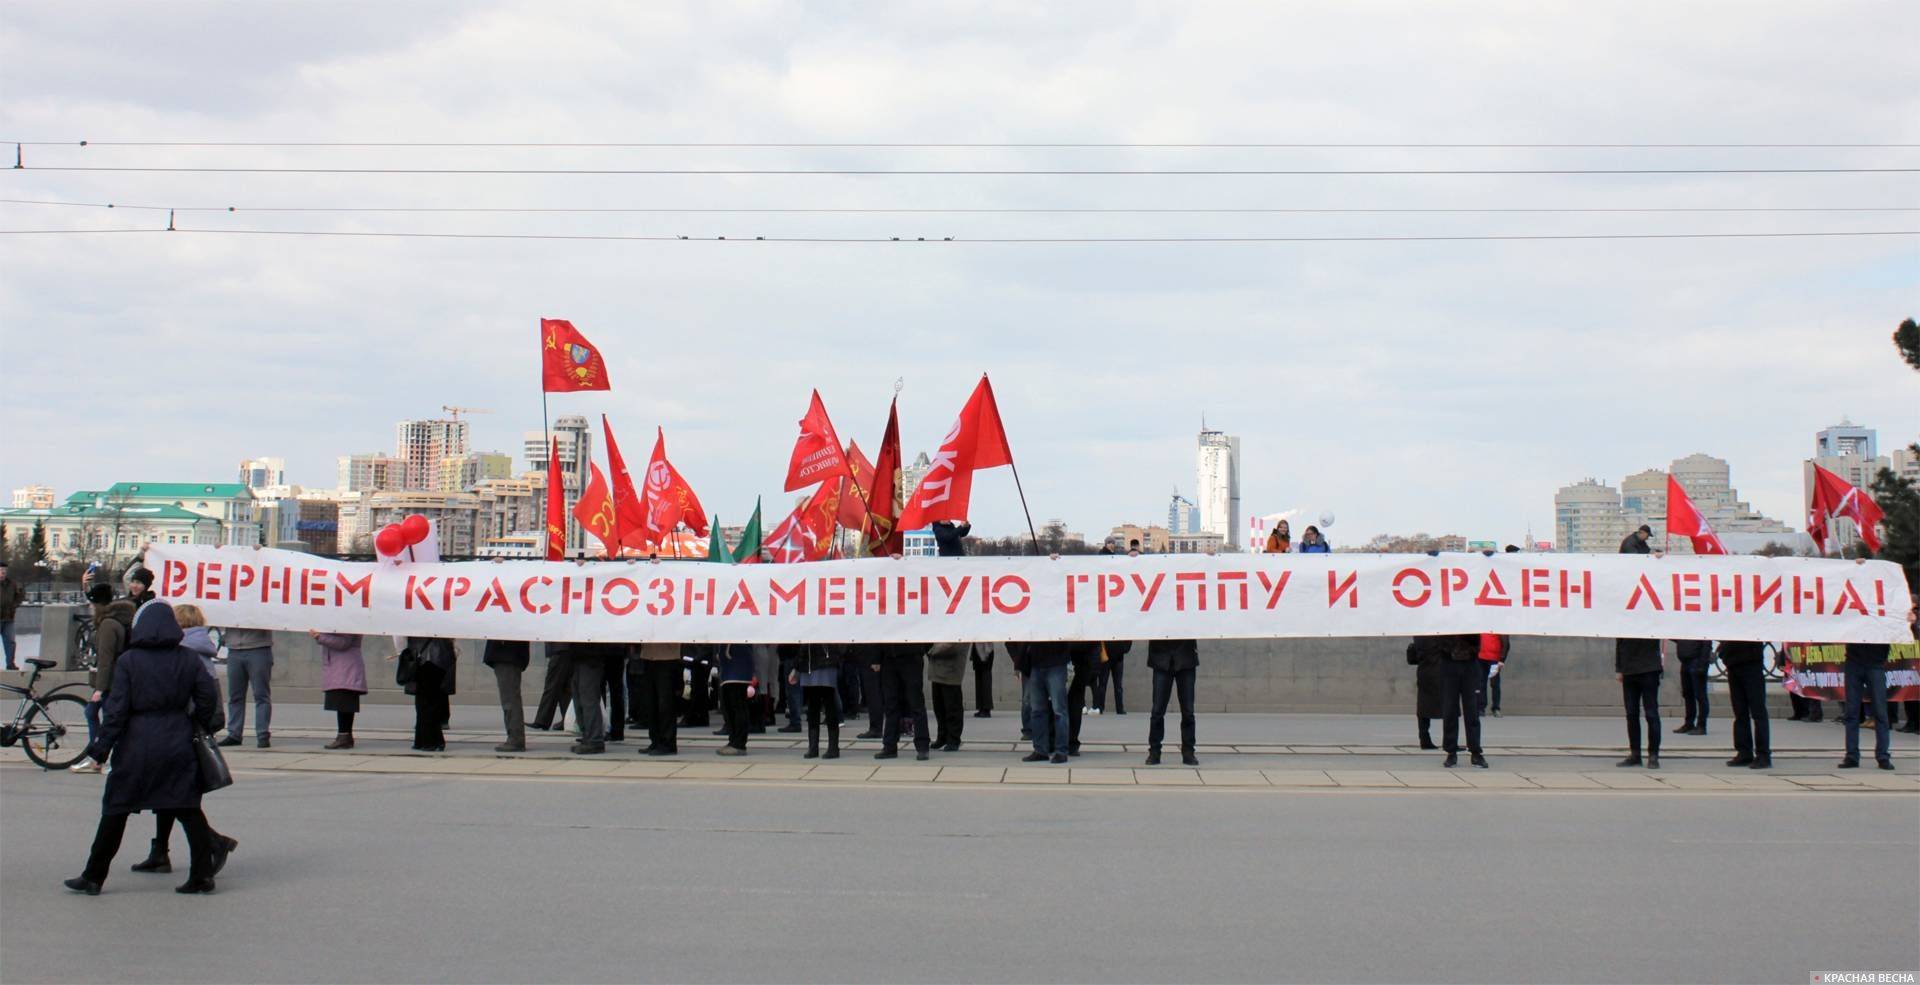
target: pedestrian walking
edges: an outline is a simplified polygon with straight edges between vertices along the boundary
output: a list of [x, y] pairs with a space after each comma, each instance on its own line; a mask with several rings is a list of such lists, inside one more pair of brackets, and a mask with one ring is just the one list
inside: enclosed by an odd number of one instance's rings
[[87, 755], [97, 761], [110, 761], [113, 768], [106, 779], [101, 818], [82, 875], [64, 881], [68, 890], [98, 896], [123, 838], [128, 815], [147, 809], [179, 822], [186, 830], [191, 860], [188, 880], [175, 891], [188, 894], [211, 893], [215, 888], [213, 874], [226, 858], [227, 846], [215, 840], [201, 806], [199, 770], [192, 744], [194, 730], [210, 735], [222, 726], [218, 687], [196, 653], [179, 646], [184, 636], [170, 607], [160, 602], [145, 607], [136, 617], [127, 649], [116, 663], [99, 734], [88, 746]]
[[971, 644], [959, 642], [935, 644], [926, 651], [926, 673], [930, 688], [935, 734], [930, 747], [947, 753], [960, 749], [964, 718], [963, 686], [967, 655], [971, 650]]
[[[218, 648], [211, 639], [204, 613], [199, 607], [185, 602], [173, 606], [175, 618], [183, 633], [181, 647], [199, 655], [202, 666], [218, 686], [218, 674], [213, 658]], [[168, 873], [172, 871], [169, 844], [176, 821], [172, 815], [155, 812], [155, 833], [148, 858], [130, 867], [132, 871], [146, 873]], [[217, 877], [228, 853], [238, 848], [238, 842], [212, 828], [209, 823], [209, 832], [216, 846], [216, 864], [212, 873]]]
[[1718, 650], [1719, 659], [1725, 671], [1730, 705], [1733, 716], [1732, 737], [1736, 755], [1725, 764], [1731, 767], [1771, 768], [1770, 735], [1765, 688], [1766, 684], [1763, 665], [1765, 644], [1755, 641], [1721, 641]]
[[1678, 640], [1675, 644], [1684, 708], [1684, 722], [1674, 730], [1674, 734], [1706, 735], [1709, 710], [1707, 680], [1713, 652], [1712, 642], [1705, 640]]
[[531, 641], [489, 640], [485, 642], [482, 652], [482, 663], [493, 671], [503, 719], [505, 740], [494, 747], [496, 752], [517, 752], [526, 750], [526, 727], [522, 689], [523, 675], [530, 663]]
[[1658, 691], [1663, 668], [1661, 642], [1657, 639], [1624, 638], [1616, 640], [1616, 676], [1621, 685], [1626, 717], [1629, 751], [1626, 758], [1615, 764], [1619, 767], [1627, 768], [1643, 766], [1640, 714], [1644, 714], [1646, 725], [1646, 753], [1644, 764], [1647, 769], [1659, 769], [1659, 752], [1661, 737], [1658, 703]]
[[254, 720], [257, 748], [267, 748], [271, 746], [272, 676], [274, 660], [272, 631], [245, 627], [224, 627], [220, 629], [220, 641], [227, 651], [227, 736], [219, 744], [223, 746], [240, 746], [243, 741], [246, 723], [246, 699], [250, 689], [254, 702]]
[[4, 655], [4, 668], [9, 671], [16, 670], [16, 638], [14, 625], [19, 607], [24, 599], [24, 590], [19, 582], [10, 577], [8, 563], [0, 558], [0, 649]]
[[360, 706], [360, 699], [368, 690], [360, 635], [354, 634], [338, 634], [310, 631], [310, 635], [319, 647], [323, 657], [322, 680], [324, 710], [335, 712], [337, 725], [335, 738], [322, 748], [330, 750], [350, 749], [354, 747], [353, 723]]
[[[92, 606], [93, 637], [95, 656], [95, 666], [89, 677], [91, 692], [83, 710], [91, 743], [100, 734], [100, 721], [104, 703], [111, 688], [116, 660], [126, 647], [136, 607], [131, 599], [115, 599], [111, 585], [100, 583], [88, 588], [88, 599]], [[71, 768], [74, 773], [99, 772], [102, 768], [100, 761], [82, 760]]]
[[1182, 763], [1187, 766], [1199, 766], [1196, 751], [1196, 722], [1194, 712], [1194, 693], [1198, 662], [1197, 639], [1151, 640], [1148, 646], [1148, 664], [1153, 673], [1152, 698], [1146, 765], [1159, 765], [1165, 732], [1164, 719], [1170, 695], [1177, 691], [1181, 714], [1180, 737]]

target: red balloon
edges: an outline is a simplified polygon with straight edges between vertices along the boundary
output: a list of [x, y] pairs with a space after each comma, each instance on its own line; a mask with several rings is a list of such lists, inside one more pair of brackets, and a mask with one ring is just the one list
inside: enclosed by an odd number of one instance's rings
[[417, 545], [423, 541], [429, 536], [431, 529], [428, 519], [422, 515], [414, 514], [406, 517], [399, 523], [398, 528], [405, 541], [406, 545]]
[[374, 539], [377, 551], [384, 556], [398, 556], [408, 545], [400, 525], [388, 525], [377, 532]]

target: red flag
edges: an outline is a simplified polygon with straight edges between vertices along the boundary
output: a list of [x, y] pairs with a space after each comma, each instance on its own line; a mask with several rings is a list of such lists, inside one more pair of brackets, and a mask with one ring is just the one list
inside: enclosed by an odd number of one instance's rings
[[590, 462], [590, 481], [572, 510], [572, 514], [582, 527], [602, 542], [606, 556], [611, 557], [618, 555], [620, 546], [616, 531], [615, 506], [605, 478], [597, 466]]
[[610, 389], [607, 371], [600, 353], [568, 321], [559, 319], [541, 319], [542, 346], [543, 392], [603, 391]]
[[793, 491], [847, 475], [848, 464], [838, 438], [816, 389], [812, 395], [807, 413], [799, 422], [800, 433], [791, 455], [785, 490]]
[[1687, 493], [1671, 472], [1668, 477], [1666, 527], [1668, 535], [1684, 535], [1689, 537], [1696, 554], [1724, 554], [1728, 553], [1704, 516], [1691, 501]]
[[865, 501], [871, 494], [871, 478], [874, 473], [874, 466], [857, 447], [857, 443], [849, 442], [846, 451], [848, 473], [851, 480], [842, 491], [837, 521], [840, 526], [849, 530], [863, 530], [867, 511]]
[[978, 470], [1010, 465], [1012, 459], [990, 383], [984, 375], [932, 460], [931, 467], [907, 501], [898, 523], [902, 530], [917, 530], [937, 520], [962, 520], [967, 519], [973, 473]]
[[1829, 498], [1826, 486], [1821, 482], [1816, 474], [1812, 499], [1808, 509], [1807, 526], [1809, 535], [1821, 554], [1825, 555], [1828, 532], [1827, 520], [1833, 505]]
[[[606, 415], [602, 414], [603, 428], [611, 473], [611, 506], [614, 523], [613, 532], [618, 542], [622, 545], [644, 550], [648, 543], [644, 530], [647, 511], [646, 503], [636, 492], [630, 473], [619, 450]], [[617, 550], [610, 549], [610, 554], [617, 554]]]
[[801, 522], [802, 508], [796, 508], [773, 529], [763, 544], [764, 549], [770, 561], [777, 564], [794, 563], [806, 560], [807, 543]]
[[545, 560], [556, 561], [564, 559], [566, 535], [566, 518], [564, 476], [561, 471], [557, 437], [551, 440], [549, 465], [547, 473], [546, 539]]
[[863, 547], [870, 556], [883, 557], [902, 552], [904, 538], [897, 521], [900, 513], [899, 474], [901, 467], [901, 454], [898, 429], [897, 396], [891, 406], [879, 453], [868, 488], [867, 515], [863, 528]]
[[1881, 544], [1877, 527], [1884, 516], [1883, 511], [1868, 494], [1836, 474], [1815, 464], [1815, 509], [1821, 515], [1821, 537], [1816, 539], [1824, 554], [1825, 517], [1829, 515], [1850, 518], [1856, 525], [1862, 538], [1869, 550], [1878, 554]]
[[688, 483], [680, 476], [666, 457], [663, 429], [657, 429], [657, 438], [646, 475], [646, 499], [647, 509], [644, 525], [644, 534], [649, 541], [662, 543], [683, 519], [697, 536], [708, 536], [709, 528], [704, 509]]

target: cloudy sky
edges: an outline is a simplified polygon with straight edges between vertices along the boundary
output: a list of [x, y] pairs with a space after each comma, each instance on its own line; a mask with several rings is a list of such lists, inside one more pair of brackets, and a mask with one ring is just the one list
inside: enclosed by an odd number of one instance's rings
[[[1762, 510], [1799, 524], [1801, 464], [1818, 429], [1848, 414], [1894, 445], [1920, 433], [1920, 376], [1898, 363], [1887, 338], [1900, 319], [1920, 311], [1920, 237], [1203, 243], [740, 243], [755, 236], [980, 238], [1367, 237], [1920, 230], [1920, 211], [1510, 212], [273, 212], [252, 209], [497, 208], [992, 210], [1920, 209], [1916, 173], [1461, 175], [449, 175], [60, 171], [59, 166], [159, 168], [1425, 170], [1908, 168], [1920, 166], [1920, 147], [1219, 147], [1224, 144], [1920, 144], [1920, 6], [1908, 4], [1272, 3], [541, 3], [10, 4], [0, 27], [0, 140], [46, 141], [0, 178], [3, 199], [238, 209], [177, 215], [185, 229], [727, 236], [729, 243], [163, 234], [0, 235], [0, 489], [41, 482], [65, 493], [118, 480], [228, 480], [243, 456], [284, 456], [293, 482], [330, 487], [337, 454], [391, 448], [394, 421], [471, 405], [479, 448], [513, 450], [538, 417], [536, 319], [569, 317], [609, 356], [612, 394], [555, 396], [553, 412], [609, 413], [630, 458], [644, 458], [656, 423], [709, 508], [734, 523], [764, 494], [774, 515], [795, 421], [817, 385], [844, 436], [876, 445], [896, 377], [907, 455], [937, 443], [981, 371], [993, 377], [1034, 514], [1089, 532], [1163, 518], [1171, 490], [1192, 494], [1200, 418], [1243, 438], [1245, 511], [1334, 510], [1336, 544], [1391, 531], [1550, 538], [1554, 489], [1589, 474], [1610, 480], [1700, 450], [1731, 460], [1736, 484]], [[1120, 148], [537, 148], [77, 146], [79, 140], [164, 142], [1125, 144]], [[0, 203], [0, 229], [165, 228], [166, 213]], [[977, 482], [973, 515], [982, 533], [1024, 526], [1004, 469]]]

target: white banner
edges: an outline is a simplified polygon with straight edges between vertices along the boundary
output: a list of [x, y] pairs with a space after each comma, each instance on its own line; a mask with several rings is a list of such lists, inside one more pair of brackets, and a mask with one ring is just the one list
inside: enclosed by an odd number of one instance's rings
[[701, 562], [475, 562], [419, 564], [341, 562], [278, 550], [156, 544], [146, 556], [163, 599], [200, 605], [214, 625], [282, 630], [552, 641], [819, 642], [1392, 636], [1484, 632], [1524, 635], [1867, 642], [1907, 642], [1909, 595], [1899, 567], [1887, 562], [1734, 556], [1530, 555], [1188, 555], [875, 559], [788, 565], [726, 565]]

